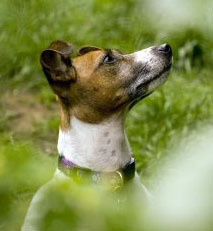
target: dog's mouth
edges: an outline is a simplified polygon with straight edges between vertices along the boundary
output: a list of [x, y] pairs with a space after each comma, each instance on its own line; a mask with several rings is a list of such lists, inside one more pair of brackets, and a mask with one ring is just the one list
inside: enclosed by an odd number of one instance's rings
[[146, 81], [138, 86], [137, 87], [136, 89], [140, 88], [141, 86], [145, 86], [150, 84], [152, 82], [162, 77], [164, 77], [164, 75], [165, 75], [170, 71], [172, 64], [173, 63], [169, 63], [162, 71], [150, 79]]
[[151, 92], [149, 93], [148, 93], [136, 99], [130, 104], [128, 109], [131, 110], [133, 106], [143, 99], [147, 97], [151, 94], [153, 93]]
[[155, 89], [156, 88], [161, 85], [166, 81], [167, 77], [172, 65], [172, 63], [169, 63], [161, 72], [149, 79], [141, 83], [136, 87], [136, 91], [135, 92], [134, 97], [130, 105], [129, 106], [129, 110], [137, 103], [150, 95]]

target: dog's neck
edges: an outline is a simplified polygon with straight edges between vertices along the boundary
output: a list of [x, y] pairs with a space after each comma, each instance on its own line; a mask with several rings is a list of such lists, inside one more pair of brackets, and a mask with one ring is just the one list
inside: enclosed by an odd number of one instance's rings
[[131, 153], [126, 135], [124, 129], [124, 120], [122, 116], [116, 115], [98, 124], [92, 124], [83, 122], [73, 116], [70, 119], [70, 124], [69, 128], [64, 131], [60, 129], [59, 132], [58, 146], [58, 150], [59, 154], [65, 156], [66, 159], [73, 162], [77, 166], [88, 168], [95, 171], [114, 171], [125, 166], [129, 162], [131, 158]]

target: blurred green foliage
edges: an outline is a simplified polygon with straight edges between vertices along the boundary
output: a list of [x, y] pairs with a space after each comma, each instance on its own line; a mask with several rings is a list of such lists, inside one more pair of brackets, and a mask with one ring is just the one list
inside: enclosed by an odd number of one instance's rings
[[53, 159], [49, 159], [46, 155], [41, 155], [41, 152], [37, 149], [28, 141], [24, 141], [22, 142], [14, 140], [13, 135], [6, 134], [1, 136], [0, 141], [0, 202], [1, 206], [0, 215], [0, 230], [18, 230], [21, 225], [23, 221], [24, 215], [29, 204], [29, 198], [31, 198], [40, 185], [44, 184], [52, 177], [53, 171], [56, 165]]
[[[18, 81], [30, 77], [35, 80], [29, 82], [35, 85], [41, 80], [39, 62], [39, 57], [40, 51], [48, 46], [50, 42], [56, 39], [61, 39], [69, 41], [77, 47], [87, 44], [92, 44], [96, 46], [118, 48], [124, 52], [130, 52], [156, 43], [169, 42], [173, 48], [175, 61], [179, 58], [183, 63], [185, 60], [185, 56], [178, 56], [178, 51], [180, 47], [184, 47], [190, 41], [195, 40], [202, 51], [206, 65], [211, 63], [212, 59], [212, 39], [207, 32], [204, 35], [203, 31], [195, 26], [173, 28], [170, 31], [161, 29], [167, 25], [161, 26], [156, 22], [151, 22], [152, 12], [147, 12], [145, 1], [134, 0], [120, 1], [81, 0], [77, 1], [37, 0], [2, 0], [0, 7], [0, 28], [1, 32], [0, 37], [0, 52], [1, 61], [0, 66], [1, 74], [0, 78], [3, 79], [10, 77]], [[189, 59], [193, 59], [193, 54]]]
[[[208, 124], [212, 124], [213, 109], [212, 104], [213, 81], [212, 77], [213, 45], [211, 8], [210, 1], [189, 1], [192, 9], [190, 13], [195, 12], [192, 24], [190, 20], [183, 24], [180, 18], [169, 18], [162, 23], [162, 19], [167, 17], [166, 9], [162, 9], [161, 3], [157, 1], [124, 0], [80, 0], [76, 1], [66, 0], [0, 0], [0, 9], [0, 128], [0, 229], [6, 231], [19, 230], [31, 198], [37, 189], [51, 178], [56, 164], [56, 150], [58, 119], [55, 98], [48, 85], [41, 71], [39, 63], [39, 56], [41, 51], [48, 46], [50, 42], [57, 39], [66, 40], [74, 44], [76, 48], [88, 44], [108, 48], [116, 48], [126, 53], [141, 49], [154, 44], [170, 43], [173, 49], [174, 57], [174, 65], [173, 72], [165, 86], [134, 107], [129, 116], [126, 125], [127, 131], [140, 174], [146, 183], [152, 187], [152, 176], [155, 169], [159, 167], [159, 160], [170, 155], [169, 148], [198, 128]], [[51, 209], [52, 213], [46, 214], [47, 218], [44, 222], [42, 230], [69, 230], [70, 224], [74, 224], [77, 230], [86, 230], [77, 223], [80, 215], [88, 216], [88, 220], [92, 225], [91, 230], [95, 230], [96, 224], [102, 226], [102, 230], [134, 230], [133, 225], [142, 227], [143, 219], [137, 216], [137, 211], [132, 208], [137, 207], [134, 201], [117, 214], [112, 202], [109, 202], [105, 195], [97, 195], [87, 189], [83, 190], [81, 196], [77, 188], [73, 192], [66, 184], [53, 191]], [[160, 17], [149, 5], [150, 1], [162, 11]], [[78, 209], [68, 198], [72, 196], [74, 201], [80, 200]], [[97, 205], [93, 195], [103, 203]], [[201, 16], [205, 13], [208, 17], [203, 20]], [[32, 119], [26, 121], [25, 114]], [[206, 5], [205, 12], [202, 7]], [[171, 14], [176, 12], [167, 12]]]

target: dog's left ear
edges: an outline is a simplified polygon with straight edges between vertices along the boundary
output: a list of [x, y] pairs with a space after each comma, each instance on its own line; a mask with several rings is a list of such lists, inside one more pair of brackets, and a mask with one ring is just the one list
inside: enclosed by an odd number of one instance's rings
[[70, 55], [73, 51], [73, 48], [71, 44], [61, 41], [55, 41], [50, 44], [49, 48], [45, 50], [41, 53], [40, 60], [43, 70], [50, 84], [55, 81], [60, 82], [69, 82], [75, 79], [75, 71], [72, 65], [72, 61], [71, 60]]

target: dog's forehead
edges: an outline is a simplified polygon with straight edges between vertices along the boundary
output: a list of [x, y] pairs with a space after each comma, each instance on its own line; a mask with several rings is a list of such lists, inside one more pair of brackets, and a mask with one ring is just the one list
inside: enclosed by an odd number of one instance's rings
[[73, 60], [76, 63], [86, 63], [93, 62], [95, 64], [96, 60], [97, 61], [106, 54], [109, 53], [119, 54], [122, 55], [122, 52], [120, 50], [116, 49], [105, 49], [94, 47], [89, 46], [85, 46], [85, 47], [80, 48], [77, 55]]
[[75, 68], [77, 72], [80, 77], [87, 77], [91, 76], [91, 74], [101, 66], [101, 62], [102, 63], [104, 58], [107, 54], [122, 55], [118, 50], [110, 49], [103, 49], [95, 47], [83, 47], [78, 51], [78, 55], [72, 59], [72, 63]]
[[92, 51], [80, 56], [79, 55], [74, 58], [73, 61], [76, 64], [83, 64], [87, 66], [83, 66], [86, 68], [89, 67], [86, 65], [90, 64], [88, 65], [93, 65], [101, 59], [105, 53], [105, 51], [103, 50], [95, 50], [97, 51]]
[[105, 50], [94, 50], [96, 51], [91, 51], [83, 55], [77, 56], [74, 58], [73, 58], [72, 62], [77, 71], [80, 75], [82, 75], [86, 74], [85, 72], [87, 72], [87, 75], [88, 75], [99, 65], [100, 61], [104, 55], [105, 54]]
[[100, 49], [98, 50], [90, 51], [80, 55], [78, 55], [72, 60], [77, 63], [77, 62], [81, 63], [94, 61], [92, 62], [94, 62], [99, 59], [105, 54], [105, 50], [104, 49]]

